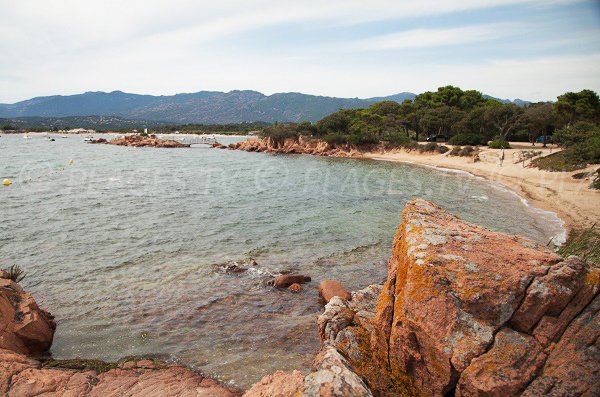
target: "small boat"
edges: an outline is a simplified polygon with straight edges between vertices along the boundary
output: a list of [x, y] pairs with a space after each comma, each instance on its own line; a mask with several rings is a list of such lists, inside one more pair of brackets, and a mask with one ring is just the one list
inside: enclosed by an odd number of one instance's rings
[[93, 141], [94, 138], [92, 136], [88, 136], [82, 141], [86, 142], [90, 142]]
[[61, 138], [68, 138], [66, 135], [62, 135]]
[[26, 139], [30, 139], [32, 138], [28, 135], [26, 134], [22, 136], [24, 137], [22, 138]]

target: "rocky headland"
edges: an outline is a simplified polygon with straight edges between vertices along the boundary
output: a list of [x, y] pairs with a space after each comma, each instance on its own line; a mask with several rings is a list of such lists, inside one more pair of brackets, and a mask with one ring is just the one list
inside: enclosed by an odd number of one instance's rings
[[[293, 396], [600, 396], [600, 296], [600, 269], [598, 264], [585, 262], [577, 257], [563, 258], [526, 238], [495, 232], [467, 223], [425, 200], [417, 199], [407, 204], [394, 240], [385, 283], [348, 294], [335, 280], [325, 280], [321, 285], [321, 294], [328, 302], [317, 320], [321, 341], [321, 349], [309, 374], [277, 372], [265, 377], [245, 393], [246, 397]], [[55, 326], [51, 315], [39, 308], [30, 296], [14, 281], [4, 278], [0, 282], [0, 388], [8, 396], [234, 396], [242, 394], [188, 369], [156, 360], [138, 359], [92, 366], [59, 364], [39, 357], [51, 344]]]
[[361, 152], [347, 145], [332, 145], [324, 141], [312, 140], [308, 140], [302, 137], [296, 139], [288, 138], [280, 141], [272, 138], [256, 139], [251, 139], [230, 144], [227, 146], [217, 143], [212, 146], [220, 149], [241, 150], [251, 152], [261, 152], [291, 154], [306, 154], [335, 157], [351, 157], [360, 155]]
[[181, 143], [175, 140], [170, 140], [160, 139], [153, 135], [146, 136], [138, 135], [132, 135], [110, 140], [102, 138], [96, 139], [88, 142], [94, 144], [108, 144], [121, 146], [144, 147], [173, 148], [186, 148], [191, 146], [191, 144], [187, 144]]

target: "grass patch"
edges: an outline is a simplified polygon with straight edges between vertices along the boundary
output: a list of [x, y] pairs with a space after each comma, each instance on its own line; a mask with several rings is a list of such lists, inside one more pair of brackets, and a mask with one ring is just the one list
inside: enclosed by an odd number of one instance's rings
[[576, 255], [582, 257], [584, 260], [595, 263], [600, 263], [600, 230], [594, 225], [591, 227], [586, 229], [572, 230], [566, 243], [558, 251], [561, 256], [566, 257], [570, 255]]
[[576, 162], [572, 160], [573, 159], [564, 152], [566, 151], [562, 151], [543, 157], [535, 159], [531, 162], [532, 165], [542, 170], [557, 172], [569, 172], [581, 169], [586, 167], [585, 163]]

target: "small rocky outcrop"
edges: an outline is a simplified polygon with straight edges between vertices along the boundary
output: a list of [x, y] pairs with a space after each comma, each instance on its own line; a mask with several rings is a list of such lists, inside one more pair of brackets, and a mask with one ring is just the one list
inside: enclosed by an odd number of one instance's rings
[[[51, 346], [56, 326], [52, 315], [38, 307], [32, 296], [24, 291], [19, 284], [7, 278], [0, 278], [0, 348], [23, 354], [37, 354], [47, 351]], [[4, 272], [2, 276], [8, 276]]]
[[231, 390], [212, 379], [204, 377], [186, 368], [145, 359], [128, 361], [119, 364], [114, 368], [101, 372], [94, 370], [79, 370], [50, 368], [46, 367], [40, 362], [9, 351], [0, 349], [0, 389], [6, 397], [35, 396], [78, 396], [98, 397], [117, 396], [146, 397], [150, 396], [231, 397], [240, 396], [239, 392]]
[[324, 302], [329, 302], [334, 296], [338, 296], [342, 299], [351, 300], [351, 295], [342, 285], [339, 281], [335, 280], [322, 280], [319, 285], [319, 293], [321, 297], [326, 301]]
[[[99, 397], [114, 396], [144, 397], [151, 396], [192, 396], [236, 397], [241, 393], [183, 367], [152, 360], [131, 360], [120, 363], [104, 363], [95, 366], [102, 369], [82, 369], [78, 366], [63, 365], [56, 368], [27, 356], [45, 352], [50, 348], [56, 326], [51, 315], [38, 307], [32, 296], [25, 292], [19, 284], [7, 278], [0, 277], [0, 394], [11, 397], [32, 396], [95, 396]], [[7, 272], [0, 272], [0, 276], [7, 277]]]
[[250, 152], [261, 152], [290, 154], [307, 154], [334, 157], [352, 157], [360, 154], [357, 150], [347, 145], [332, 145], [324, 141], [314, 140], [309, 140], [302, 137], [295, 139], [288, 138], [280, 141], [272, 138], [258, 139], [253, 139], [230, 144], [228, 148], [232, 150], [242, 150]]
[[467, 223], [425, 200], [417, 199], [407, 204], [394, 241], [387, 280], [375, 300], [375, 286], [354, 294], [351, 302], [334, 297], [327, 305], [319, 320], [322, 342], [338, 350], [376, 395], [435, 396], [455, 395], [460, 396], [585, 396], [600, 395], [600, 365], [598, 343], [600, 332], [600, 270], [597, 264], [586, 263], [575, 257], [563, 258], [525, 238], [490, 231]]
[[155, 135], [146, 136], [138, 135], [131, 135], [120, 138], [116, 138], [109, 141], [101, 139], [91, 141], [88, 143], [103, 144], [108, 144], [121, 146], [144, 147], [174, 148], [186, 148], [191, 146], [191, 144], [186, 144], [173, 140], [166, 140], [157, 138]]

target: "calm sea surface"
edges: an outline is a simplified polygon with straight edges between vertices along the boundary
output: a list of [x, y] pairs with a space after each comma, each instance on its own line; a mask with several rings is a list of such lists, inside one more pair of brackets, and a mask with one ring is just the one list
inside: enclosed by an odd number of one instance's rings
[[[321, 279], [339, 279], [350, 291], [384, 280], [392, 240], [405, 203], [413, 197], [425, 197], [468, 220], [495, 230], [521, 234], [545, 244], [563, 229], [555, 216], [525, 205], [514, 193], [471, 176], [406, 165], [373, 161], [252, 153], [195, 147], [188, 149], [134, 148], [84, 144], [82, 136], [57, 137], [53, 143], [38, 135], [30, 138], [3, 135], [0, 139], [0, 179], [10, 178], [15, 184], [0, 188], [0, 267], [17, 264], [28, 272], [22, 285], [35, 296], [39, 304], [55, 315], [59, 325], [51, 352], [55, 358], [93, 358], [115, 360], [125, 356], [157, 353], [244, 388], [276, 369], [306, 371], [319, 346], [315, 320], [321, 309], [316, 288]], [[264, 285], [270, 275], [290, 271], [312, 276], [313, 280], [301, 294], [280, 291]], [[229, 262], [243, 263], [253, 258], [259, 265], [244, 273], [228, 274], [218, 265]]]

